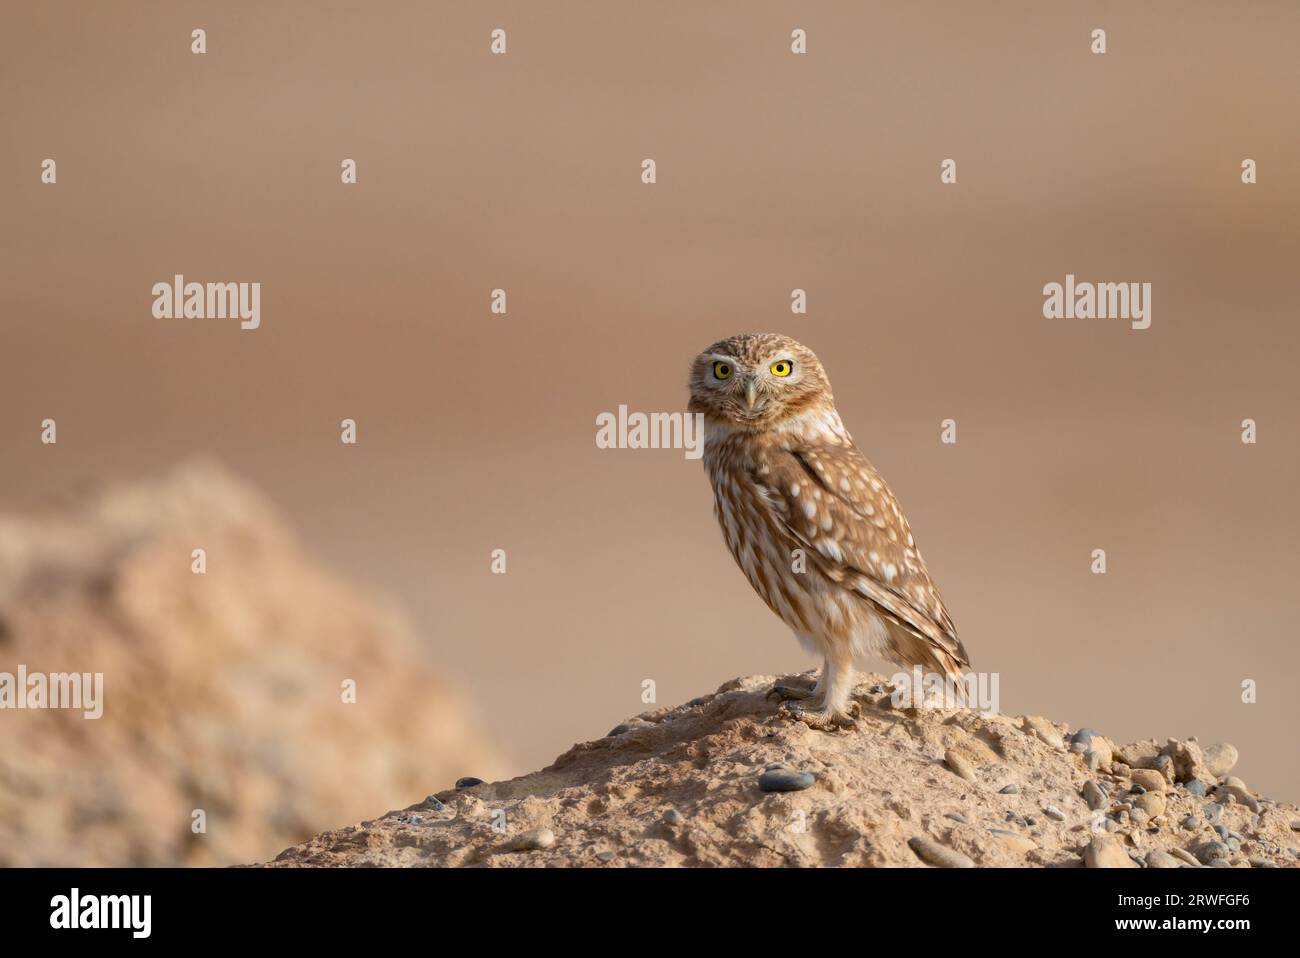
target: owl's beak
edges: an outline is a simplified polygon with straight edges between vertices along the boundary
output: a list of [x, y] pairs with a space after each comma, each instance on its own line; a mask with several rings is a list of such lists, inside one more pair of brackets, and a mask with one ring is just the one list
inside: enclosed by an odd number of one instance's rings
[[754, 407], [757, 397], [758, 384], [756, 380], [750, 379], [746, 384], [746, 402], [748, 410], [752, 411]]

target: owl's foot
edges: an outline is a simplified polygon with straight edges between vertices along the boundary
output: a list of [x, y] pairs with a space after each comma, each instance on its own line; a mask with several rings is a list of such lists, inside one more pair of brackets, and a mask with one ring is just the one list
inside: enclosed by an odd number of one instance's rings
[[852, 728], [855, 724], [853, 717], [844, 711], [833, 709], [818, 703], [806, 703], [795, 701], [783, 701], [777, 710], [791, 719], [802, 722], [811, 728], [828, 731], [837, 728]]
[[818, 689], [791, 685], [777, 680], [767, 694], [769, 699], [776, 695], [783, 702], [791, 700], [811, 700], [820, 697]]

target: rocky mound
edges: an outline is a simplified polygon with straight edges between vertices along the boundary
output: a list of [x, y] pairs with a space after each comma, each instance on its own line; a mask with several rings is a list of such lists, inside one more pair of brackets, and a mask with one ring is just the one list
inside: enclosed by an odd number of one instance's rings
[[[308, 560], [264, 498], [215, 466], [192, 464], [158, 481], [113, 487], [79, 512], [42, 517], [0, 516], [0, 673], [103, 672], [103, 717], [86, 720], [81, 710], [0, 710], [0, 865], [126, 865], [231, 864], [264, 858], [288, 844], [421, 793], [421, 784], [466, 766], [499, 769], [459, 698], [441, 684], [401, 620]], [[343, 682], [356, 681], [356, 704], [343, 703]], [[194, 549], [206, 550], [206, 573], [195, 574]]]
[[490, 785], [468, 778], [416, 805], [285, 850], [270, 864], [282, 866], [665, 866], [848, 866], [1264, 867], [1297, 865], [1298, 808], [1257, 796], [1230, 774], [1237, 755], [1230, 745], [1202, 748], [1195, 739], [1115, 745], [1091, 730], [1074, 732], [1040, 717], [983, 717], [973, 712], [898, 708], [880, 676], [869, 676], [855, 689], [856, 727], [819, 732], [785, 718], [767, 696], [772, 677], [741, 678], [683, 706], [646, 713], [619, 726], [604, 738], [576, 745], [542, 771]]

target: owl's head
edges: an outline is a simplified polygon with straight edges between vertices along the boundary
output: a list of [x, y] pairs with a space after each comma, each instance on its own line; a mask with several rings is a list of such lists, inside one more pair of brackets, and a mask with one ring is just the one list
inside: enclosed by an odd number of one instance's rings
[[834, 404], [829, 382], [818, 359], [812, 351], [791, 338], [778, 334], [740, 334], [712, 344], [695, 359], [690, 378], [690, 413], [700, 413], [737, 429], [765, 430], [792, 416]]

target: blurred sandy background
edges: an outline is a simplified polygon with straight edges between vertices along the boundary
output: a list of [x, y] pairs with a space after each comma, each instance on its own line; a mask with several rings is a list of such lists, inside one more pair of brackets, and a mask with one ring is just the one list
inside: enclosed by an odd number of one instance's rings
[[[411, 613], [437, 667], [456, 678], [520, 773], [641, 710], [640, 681], [655, 678], [662, 705], [685, 700], [735, 675], [814, 666], [752, 593], [720, 541], [702, 468], [675, 451], [598, 451], [593, 420], [601, 410], [682, 410], [689, 359], [711, 341], [740, 330], [783, 330], [821, 355], [850, 430], [899, 495], [977, 668], [1001, 672], [1002, 708], [1095, 727], [1116, 740], [1194, 734], [1240, 747], [1239, 775], [1266, 794], [1295, 799], [1300, 534], [1296, 282], [1300, 242], [1300, 8], [1294, 4], [710, 3], [85, 4], [17, 2], [0, 11], [0, 464], [0, 507], [12, 511], [57, 505], [108, 480], [152, 475], [196, 454], [210, 455], [265, 491], [316, 554], [346, 577], [386, 592]], [[1070, 272], [1081, 280], [1153, 282], [1153, 326], [1043, 320], [1041, 286]], [[262, 325], [152, 319], [150, 286], [178, 272], [195, 281], [262, 282]], [[489, 31], [507, 28], [509, 54], [489, 56]], [[791, 288], [808, 289], [809, 315], [790, 315]], [[509, 316], [488, 312], [492, 288], [508, 290]], [[58, 446], [39, 444], [42, 418], [58, 419]], [[358, 420], [358, 446], [338, 442], [342, 417]], [[359, 185], [339, 184], [342, 158], [358, 160]], [[1091, 549], [1107, 549], [1109, 575], [1089, 574]], [[808, 30], [809, 55], [788, 52], [792, 28]], [[1239, 183], [1242, 158], [1259, 161], [1259, 185]], [[1239, 443], [1242, 418], [1259, 421], [1259, 445]], [[509, 574], [489, 574], [491, 549], [508, 550]], [[939, 162], [957, 159], [958, 185], [940, 186]], [[658, 185], [638, 182], [642, 158], [658, 160]], [[958, 420], [958, 445], [940, 445], [939, 422]], [[43, 158], [58, 160], [58, 186], [39, 183]], [[1108, 30], [1107, 55], [1088, 52], [1092, 28]], [[192, 28], [207, 29], [208, 54], [190, 54]], [[1259, 704], [1240, 704], [1245, 678], [1259, 681]]]

